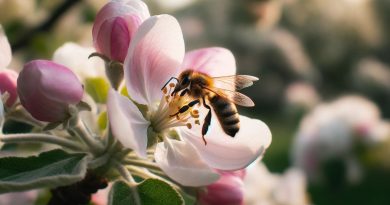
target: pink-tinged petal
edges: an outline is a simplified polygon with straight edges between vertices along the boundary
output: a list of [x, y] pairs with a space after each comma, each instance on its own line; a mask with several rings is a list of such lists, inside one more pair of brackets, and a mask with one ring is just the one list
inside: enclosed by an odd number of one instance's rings
[[181, 29], [179, 24], [175, 18], [169, 15], [152, 16], [144, 22], [139, 28], [132, 41], [129, 48], [129, 51], [124, 64], [124, 70], [127, 90], [132, 99], [141, 104], [150, 105], [161, 98], [162, 95], [161, 88], [171, 77], [176, 76], [179, 67], [184, 57], [184, 42]]
[[[208, 145], [205, 145], [201, 137], [201, 130], [200, 126], [194, 126], [191, 130], [184, 128], [180, 130], [184, 139], [194, 145], [205, 162], [211, 167], [222, 170], [234, 170], [243, 169], [263, 154], [270, 144], [272, 139], [270, 130], [266, 124], [259, 120], [249, 118], [244, 116], [240, 116], [240, 122], [241, 128], [234, 138], [231, 137], [224, 133], [217, 119], [214, 117], [208, 132], [205, 136]], [[216, 116], [214, 112], [212, 116]]]
[[246, 175], [246, 169], [239, 169], [241, 170], [232, 171], [228, 171], [218, 170], [219, 173], [225, 175], [232, 175], [238, 177], [242, 179], [244, 179]]
[[125, 18], [119, 17], [118, 17], [114, 19], [111, 35], [111, 46], [110, 51], [111, 55], [111, 59], [116, 60], [122, 62], [124, 62], [132, 36], [135, 32], [141, 23], [137, 18], [135, 18], [129, 17], [129, 25]]
[[132, 15], [125, 15], [123, 16], [115, 17], [105, 20], [102, 24], [97, 34], [98, 35], [93, 38], [97, 40], [95, 46], [97, 51], [103, 54], [112, 60], [115, 60], [120, 62], [124, 62], [130, 43], [134, 35], [142, 21], [138, 16]]
[[0, 93], [3, 93], [8, 92], [9, 96], [10, 94], [9, 98], [5, 104], [9, 107], [11, 107], [15, 102], [17, 98], [17, 81], [18, 75], [14, 70], [8, 69], [3, 69], [5, 70], [0, 70]]
[[230, 174], [222, 174], [221, 178], [216, 182], [212, 184], [207, 186], [205, 190], [201, 190], [198, 197], [199, 204], [204, 205], [213, 205], [217, 204], [232, 205], [242, 205], [244, 201], [244, 184], [241, 178], [237, 176]]
[[182, 70], [190, 69], [207, 74], [214, 77], [221, 76], [227, 76], [236, 74], [236, 64], [235, 59], [233, 55], [230, 50], [224, 48], [218, 47], [213, 47], [209, 48], [204, 48], [191, 51], [186, 53], [182, 67]]
[[132, 15], [136, 16], [142, 21], [150, 17], [149, 11], [147, 6], [143, 1], [139, 0], [115, 0], [117, 1], [112, 1], [106, 4], [99, 12], [96, 17], [93, 28], [92, 32], [94, 39], [94, 44], [96, 48], [97, 42], [97, 38], [94, 38], [98, 35], [100, 28], [104, 22], [105, 21], [112, 18], [121, 16]]
[[146, 158], [147, 156], [146, 152], [147, 144], [147, 130], [150, 124], [150, 122], [144, 119], [143, 115], [132, 101], [111, 89], [109, 93], [107, 105], [107, 109], [109, 120], [113, 134], [125, 147], [133, 149], [140, 157]]
[[157, 163], [164, 172], [171, 178], [181, 184], [185, 186], [204, 186], [212, 183], [219, 179], [219, 174], [212, 170], [208, 165], [203, 162], [198, 153], [192, 145], [188, 143], [181, 141], [167, 139], [162, 143], [158, 143], [156, 149], [155, 155], [155, 159]]
[[1, 25], [0, 26], [0, 69], [3, 69], [7, 67], [11, 61], [12, 57], [11, 48], [7, 38], [5, 34]]

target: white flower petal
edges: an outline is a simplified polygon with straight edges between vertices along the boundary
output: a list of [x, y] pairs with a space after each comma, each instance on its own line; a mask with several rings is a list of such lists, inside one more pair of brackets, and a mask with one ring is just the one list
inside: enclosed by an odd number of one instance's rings
[[147, 138], [147, 130], [151, 122], [145, 120], [142, 114], [133, 102], [132, 102], [127, 98], [121, 95], [115, 91], [111, 89], [109, 92], [107, 107], [108, 115], [112, 131], [114, 135], [124, 146], [132, 149], [141, 157], [146, 158]]
[[236, 170], [244, 168], [263, 154], [270, 144], [272, 139], [270, 130], [266, 124], [259, 120], [249, 118], [244, 116], [240, 116], [240, 122], [241, 128], [234, 138], [231, 137], [224, 133], [220, 125], [215, 116], [215, 113], [213, 113], [212, 121], [208, 132], [205, 136], [208, 145], [205, 145], [201, 137], [201, 126], [196, 126], [189, 130], [185, 128], [180, 129], [183, 138], [193, 144], [197, 149], [203, 160], [205, 160], [208, 165], [214, 168], [224, 170]]
[[212, 47], [210, 48], [204, 48], [191, 51], [186, 53], [182, 67], [183, 70], [190, 69], [204, 73], [214, 77], [221, 76], [227, 76], [236, 74], [236, 64], [235, 59], [232, 53], [227, 49], [219, 47]]
[[172, 140], [166, 139], [164, 143], [158, 143], [156, 149], [155, 155], [155, 159], [157, 163], [166, 174], [171, 178], [181, 184], [185, 186], [204, 186], [213, 183], [219, 179], [219, 174], [214, 171], [208, 166], [204, 163], [195, 149], [191, 144], [181, 141]]
[[60, 47], [54, 52], [53, 59], [54, 62], [61, 64], [71, 69], [78, 77], [82, 81], [87, 78], [94, 77], [105, 77], [105, 68], [104, 61], [96, 57], [88, 59], [89, 55], [96, 52], [94, 48], [90, 47], [83, 47], [75, 43], [71, 42], [67, 42]]
[[156, 101], [161, 99], [162, 92], [161, 91], [162, 86], [172, 77], [175, 76], [184, 57], [184, 42], [180, 26], [175, 18], [169, 15], [162, 15], [158, 16], [153, 16], [146, 20], [139, 28], [130, 44], [129, 50], [124, 65], [124, 71], [128, 92], [132, 99], [141, 104], [150, 105]]
[[7, 67], [11, 61], [12, 57], [11, 48], [7, 38], [5, 34], [1, 25], [0, 26], [0, 69], [3, 69]]

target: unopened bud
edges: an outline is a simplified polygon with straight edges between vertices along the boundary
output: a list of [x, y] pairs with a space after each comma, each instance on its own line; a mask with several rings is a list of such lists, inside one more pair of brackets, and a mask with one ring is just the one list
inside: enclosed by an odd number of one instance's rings
[[221, 172], [221, 176], [219, 180], [212, 184], [207, 186], [205, 190], [199, 193], [198, 198], [201, 205], [212, 205], [216, 204], [233, 205], [239, 205], [243, 204], [244, 197], [243, 188], [243, 182], [240, 174], [231, 173], [225, 172]]
[[76, 105], [81, 101], [83, 94], [83, 87], [75, 74], [69, 69], [62, 65], [46, 60], [35, 60], [25, 64], [24, 68], [20, 73], [17, 81], [18, 87], [18, 93], [22, 104], [33, 117], [39, 120], [49, 122], [60, 122], [69, 118], [70, 114], [68, 109], [70, 105]]
[[0, 93], [6, 93], [6, 91], [9, 95], [9, 98], [4, 103], [6, 106], [11, 107], [15, 102], [17, 98], [17, 81], [18, 75], [15, 71], [8, 69], [3, 69], [5, 70], [0, 70]]
[[127, 53], [130, 42], [132, 39], [135, 32], [138, 28], [145, 18], [149, 17], [149, 12], [146, 5], [140, 0], [127, 1], [123, 0], [116, 1], [112, 1], [106, 4], [98, 13], [92, 30], [94, 45], [98, 52], [104, 55], [113, 61], [118, 61], [123, 63]]

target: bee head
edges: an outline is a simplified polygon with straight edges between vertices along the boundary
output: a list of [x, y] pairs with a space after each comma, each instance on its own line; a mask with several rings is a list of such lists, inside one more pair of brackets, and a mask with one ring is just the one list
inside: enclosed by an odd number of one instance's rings
[[191, 72], [184, 71], [179, 77], [178, 79], [179, 79], [178, 83], [177, 83], [173, 92], [172, 91], [172, 95], [174, 95], [178, 92], [185, 89], [190, 85], [191, 81]]

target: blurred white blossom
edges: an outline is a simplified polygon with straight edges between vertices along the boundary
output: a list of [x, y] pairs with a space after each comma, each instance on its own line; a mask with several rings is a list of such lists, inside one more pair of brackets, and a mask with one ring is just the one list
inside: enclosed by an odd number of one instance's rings
[[72, 42], [67, 42], [55, 51], [53, 57], [53, 61], [57, 63], [61, 64], [71, 69], [78, 76], [81, 81], [85, 80], [86, 78], [97, 77], [101, 77], [105, 76], [105, 68], [104, 61], [96, 57], [88, 59], [88, 56], [94, 52], [96, 52], [93, 47], [84, 47]]
[[293, 145], [293, 160], [295, 165], [303, 169], [312, 181], [322, 180], [323, 176], [323, 166], [330, 160], [341, 160], [346, 168], [347, 177], [350, 182], [354, 182], [358, 181], [362, 173], [355, 148], [357, 145], [370, 146], [379, 139], [387, 135], [384, 128], [381, 128], [383, 124], [378, 107], [370, 101], [364, 98], [357, 96], [345, 96], [333, 102], [320, 104], [302, 120]]
[[317, 104], [318, 104], [320, 100], [320, 96], [318, 94], [316, 90], [312, 85], [302, 82], [295, 82], [297, 83], [293, 83], [288, 86], [285, 92], [285, 98], [289, 106], [306, 109], [309, 109], [313, 107]]
[[246, 175], [244, 179], [244, 186], [245, 204], [250, 205], [302, 205], [310, 204], [307, 197], [306, 188], [306, 179], [302, 171], [298, 170], [300, 169], [292, 168], [288, 169], [284, 174], [274, 174], [269, 171], [264, 164], [260, 163], [255, 163], [246, 169], [247, 170]]

